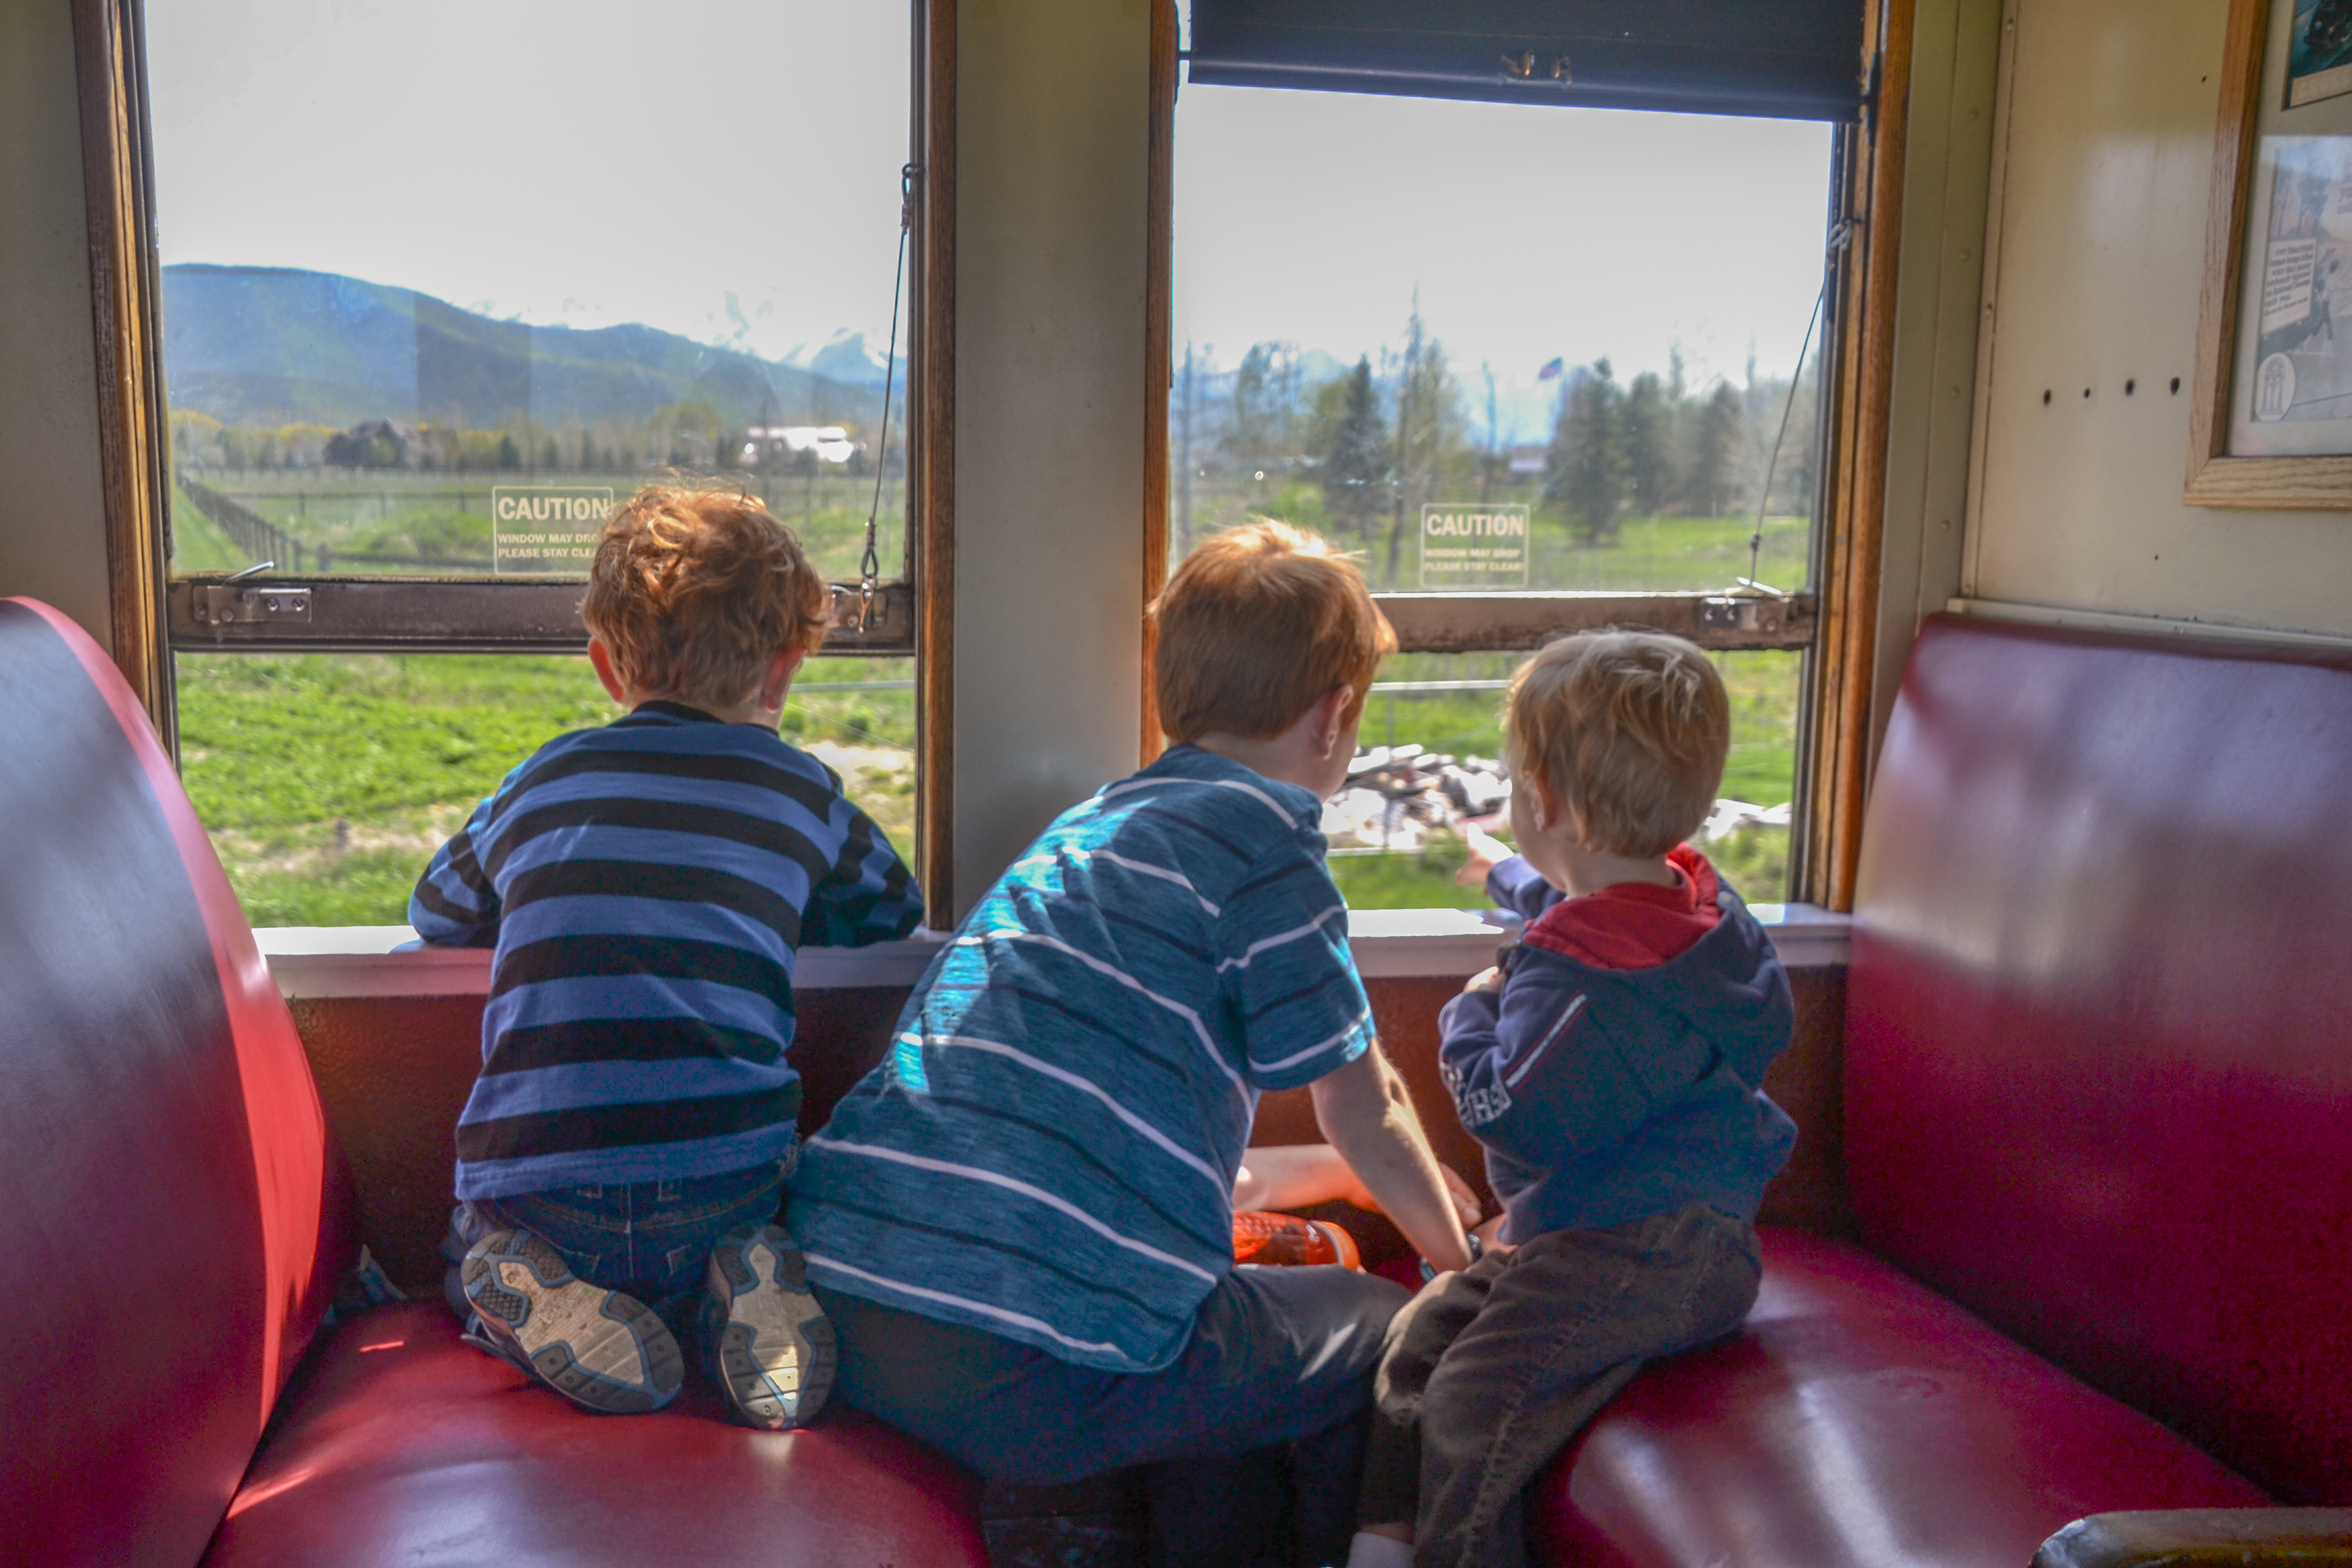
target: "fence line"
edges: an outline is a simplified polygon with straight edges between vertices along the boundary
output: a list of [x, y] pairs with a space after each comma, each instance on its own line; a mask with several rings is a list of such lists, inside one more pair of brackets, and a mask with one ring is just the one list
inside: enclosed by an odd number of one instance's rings
[[289, 533], [229, 497], [183, 475], [179, 486], [197, 509], [253, 562], [272, 561], [279, 572], [299, 573], [304, 570], [305, 545]]

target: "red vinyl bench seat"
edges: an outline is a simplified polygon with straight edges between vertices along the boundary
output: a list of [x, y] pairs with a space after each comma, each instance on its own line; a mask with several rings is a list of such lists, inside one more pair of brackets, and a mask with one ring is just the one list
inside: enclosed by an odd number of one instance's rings
[[972, 1518], [972, 1482], [944, 1458], [853, 1412], [835, 1412], [808, 1432], [757, 1433], [727, 1425], [715, 1397], [693, 1380], [677, 1405], [649, 1416], [600, 1417], [583, 1413], [463, 1341], [446, 1306], [436, 1300], [376, 1308], [341, 1328], [299, 1384], [234, 1498], [205, 1562], [206, 1568], [369, 1568], [373, 1565], [561, 1563], [569, 1568], [640, 1568], [677, 1562], [718, 1568], [875, 1568], [887, 1563], [980, 1568], [986, 1561]]

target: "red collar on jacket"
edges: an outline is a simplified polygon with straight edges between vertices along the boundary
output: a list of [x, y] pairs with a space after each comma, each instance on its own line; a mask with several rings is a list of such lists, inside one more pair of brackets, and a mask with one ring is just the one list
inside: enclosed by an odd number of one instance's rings
[[1720, 920], [1717, 875], [1704, 857], [1685, 843], [1665, 857], [1679, 877], [1674, 888], [1638, 882], [1619, 883], [1557, 903], [1525, 929], [1521, 942], [1599, 968], [1622, 971], [1643, 969], [1665, 963], [1693, 945]]

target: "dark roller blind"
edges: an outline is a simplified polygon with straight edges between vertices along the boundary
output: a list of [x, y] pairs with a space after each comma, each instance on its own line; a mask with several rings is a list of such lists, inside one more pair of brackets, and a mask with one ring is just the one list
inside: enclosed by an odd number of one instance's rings
[[1861, 108], [1864, 0], [1192, 0], [1189, 79], [1202, 83], [1820, 120], [1852, 120]]

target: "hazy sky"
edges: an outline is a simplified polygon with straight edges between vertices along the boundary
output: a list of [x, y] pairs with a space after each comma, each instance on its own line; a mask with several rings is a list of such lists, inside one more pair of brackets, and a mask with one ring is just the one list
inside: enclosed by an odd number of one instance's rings
[[1484, 426], [1482, 362], [1490, 363], [1504, 395], [1536, 399], [1536, 370], [1556, 355], [1578, 364], [1608, 355], [1621, 379], [1666, 367], [1671, 345], [1680, 341], [1693, 381], [1741, 376], [1752, 343], [1761, 371], [1783, 374], [1794, 362], [1821, 280], [1832, 135], [1826, 124], [1187, 85], [1179, 97], [1176, 169], [1176, 343], [1213, 344], [1227, 367], [1254, 342], [1279, 338], [1345, 356], [1400, 345], [1416, 287], [1425, 328], [1443, 342]]
[[[593, 0], [147, 0], [160, 237], [163, 259], [313, 268], [416, 289], [494, 315], [592, 327], [633, 320], [777, 357], [844, 329], [887, 334], [908, 111], [908, 12], [887, 0], [671, 0], [658, 5]], [[1767, 372], [1790, 365], [1819, 281], [1830, 142], [1826, 125], [1186, 86], [1180, 96], [1176, 160], [1176, 342], [1212, 346], [1228, 366], [1255, 341], [1278, 338], [1348, 358], [1399, 342], [1413, 293], [1483, 413], [1482, 360], [1531, 408], [1541, 363], [1611, 355], [1622, 376], [1660, 368], [1678, 339], [1696, 377], [1740, 374], [1751, 344]]]
[[502, 317], [592, 327], [635, 320], [709, 341], [736, 340], [772, 358], [844, 326], [887, 333], [908, 131], [909, 37], [907, 8], [873, 0], [667, 0], [658, 5], [586, 0], [146, 0], [162, 259], [280, 265], [339, 272], [417, 289]]

